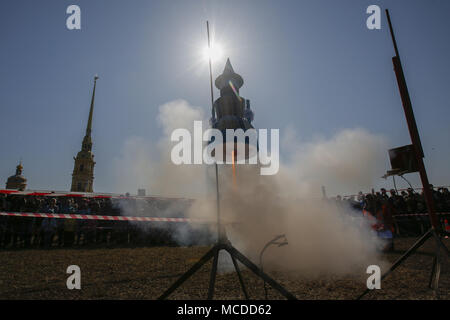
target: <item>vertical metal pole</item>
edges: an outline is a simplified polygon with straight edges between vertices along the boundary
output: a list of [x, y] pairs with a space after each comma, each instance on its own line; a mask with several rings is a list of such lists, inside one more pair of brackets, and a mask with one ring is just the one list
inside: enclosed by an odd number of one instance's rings
[[212, 118], [214, 118], [215, 117], [214, 106], [213, 84], [212, 77], [212, 67], [211, 48], [210, 38], [209, 25], [209, 21], [206, 22], [207, 28], [208, 48], [209, 52], [208, 53], [209, 63], [210, 83], [211, 102], [212, 110], [211, 108], [212, 114]]
[[322, 193], [322, 197], [323, 199], [327, 199], [325, 186], [323, 186], [321, 187]]
[[[209, 21], [206, 22], [207, 28], [208, 47], [209, 51], [209, 67], [210, 83], [211, 105], [212, 118], [216, 117], [215, 116], [214, 107], [213, 81], [212, 80], [212, 68], [211, 45], [210, 38], [209, 25]], [[218, 169], [217, 160], [216, 158], [215, 165], [216, 187], [217, 210], [217, 218], [218, 238], [218, 242], [220, 242], [222, 238], [221, 236], [220, 213], [220, 203], [219, 190], [218, 173]]]
[[414, 149], [425, 198], [432, 227], [439, 233], [441, 228], [438, 222], [438, 219], [435, 213], [433, 197], [423, 160], [424, 156], [419, 134], [416, 123], [408, 90], [405, 79], [397, 45], [390, 17], [388, 10], [386, 8], [386, 13], [392, 39], [396, 56], [392, 58], [403, 107], [409, 131], [410, 136]]
[[216, 184], [216, 191], [217, 209], [217, 214], [218, 242], [221, 242], [222, 240], [221, 220], [220, 203], [219, 189], [218, 174], [218, 167], [217, 162], [215, 162], [215, 166]]

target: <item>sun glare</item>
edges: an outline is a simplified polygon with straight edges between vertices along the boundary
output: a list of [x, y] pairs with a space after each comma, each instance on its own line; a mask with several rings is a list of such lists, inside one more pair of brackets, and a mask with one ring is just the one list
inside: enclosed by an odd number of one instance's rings
[[210, 47], [212, 48], [205, 47], [203, 50], [203, 56], [205, 60], [209, 60], [210, 57], [213, 60], [211, 61], [216, 61], [221, 60], [223, 56], [223, 52], [222, 47], [218, 44], [214, 44]]

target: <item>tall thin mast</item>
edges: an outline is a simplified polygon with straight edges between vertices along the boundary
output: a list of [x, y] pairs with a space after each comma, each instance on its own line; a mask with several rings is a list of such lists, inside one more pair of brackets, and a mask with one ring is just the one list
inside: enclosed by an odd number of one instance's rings
[[394, 48], [396, 55], [392, 59], [399, 89], [410, 136], [414, 150], [424, 193], [431, 224], [435, 230], [439, 232], [441, 229], [436, 215], [432, 193], [423, 160], [424, 155], [420, 138], [415, 119], [413, 111], [410, 97], [403, 71], [398, 49], [389, 13], [389, 12], [386, 8], [386, 13]]
[[[218, 171], [217, 158], [215, 161], [215, 169], [216, 185], [216, 189], [217, 221], [218, 241], [220, 242], [222, 238], [221, 222], [220, 205], [219, 180], [218, 182]], [[213, 86], [212, 75], [212, 66], [211, 47], [209, 27], [209, 23], [208, 21], [206, 22], [207, 28], [208, 46], [209, 65], [210, 83], [211, 105], [212, 119], [215, 119], [214, 104]]]
[[207, 21], [206, 23], [207, 27], [208, 47], [209, 52], [208, 56], [209, 60], [209, 66], [210, 84], [211, 104], [212, 119], [213, 118], [215, 118], [214, 105], [213, 85], [212, 74], [212, 59], [211, 54], [212, 54], [211, 50], [210, 35], [209, 26], [209, 22]]

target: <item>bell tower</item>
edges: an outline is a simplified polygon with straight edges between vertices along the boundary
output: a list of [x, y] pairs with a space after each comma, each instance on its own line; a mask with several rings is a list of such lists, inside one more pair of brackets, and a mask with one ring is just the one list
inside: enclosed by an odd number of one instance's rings
[[85, 135], [83, 139], [82, 147], [75, 158], [74, 156], [74, 168], [72, 176], [72, 180], [71, 191], [76, 192], [93, 192], [94, 168], [95, 165], [94, 156], [92, 152], [92, 140], [91, 136], [92, 126], [92, 122], [94, 106], [96, 83], [99, 77], [96, 75], [94, 78], [94, 84], [90, 108], [88, 122]]

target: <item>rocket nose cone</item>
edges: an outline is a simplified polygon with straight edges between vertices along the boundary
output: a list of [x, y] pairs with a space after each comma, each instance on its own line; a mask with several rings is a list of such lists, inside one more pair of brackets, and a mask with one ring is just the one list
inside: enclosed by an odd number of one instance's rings
[[234, 73], [234, 70], [232, 66], [229, 58], [228, 58], [224, 69], [223, 72], [223, 74], [228, 73]]

